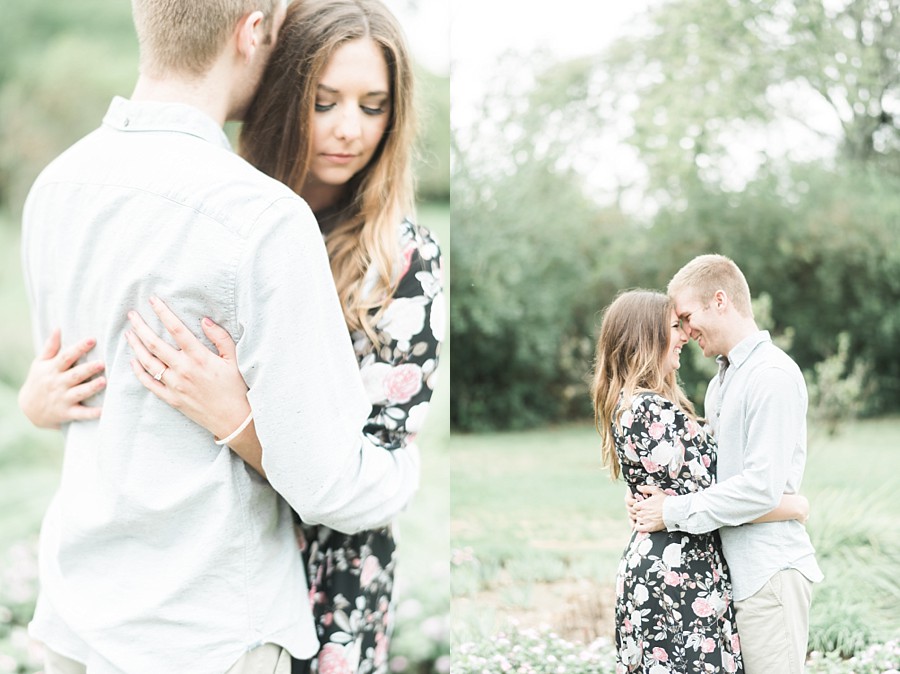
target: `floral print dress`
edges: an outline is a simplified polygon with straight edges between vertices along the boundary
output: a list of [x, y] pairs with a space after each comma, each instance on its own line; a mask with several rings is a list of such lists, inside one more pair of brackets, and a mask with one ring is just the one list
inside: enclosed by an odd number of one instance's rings
[[[621, 560], [617, 575], [616, 629], [617, 673], [640, 672], [645, 674], [730, 673], [743, 671], [728, 569], [722, 553], [718, 532], [695, 535], [678, 532], [661, 531], [650, 533], [634, 532]], [[620, 417], [621, 430], [613, 423], [613, 433], [623, 476], [632, 494], [638, 495], [637, 487], [644, 484], [655, 485], [671, 495], [691, 493], [707, 488], [715, 482], [716, 447], [704, 428], [690, 419], [670, 401], [654, 393], [639, 393]]]
[[[361, 330], [352, 334], [364, 384], [374, 408], [363, 432], [375, 443], [390, 451], [411, 443], [422, 426], [435, 385], [439, 351], [444, 332], [445, 313], [440, 250], [435, 238], [424, 228], [404, 220], [400, 229], [403, 262], [398, 288], [376, 326], [377, 345]], [[313, 614], [322, 648], [309, 665], [309, 671], [325, 674], [379, 674], [389, 672], [388, 651], [393, 620], [392, 605], [395, 543], [391, 527], [347, 535], [320, 525], [315, 526], [298, 524], [298, 538], [307, 571]]]

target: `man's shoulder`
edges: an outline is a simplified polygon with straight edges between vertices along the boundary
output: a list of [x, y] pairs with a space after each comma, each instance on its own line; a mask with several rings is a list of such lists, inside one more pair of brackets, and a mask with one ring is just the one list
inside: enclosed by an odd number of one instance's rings
[[764, 368], [769, 367], [783, 369], [792, 372], [800, 373], [800, 368], [791, 356], [780, 347], [771, 341], [767, 341], [760, 344], [757, 350], [753, 355], [752, 361], [756, 368]]
[[32, 192], [48, 186], [61, 185], [76, 188], [80, 185], [91, 185], [131, 192], [145, 199], [155, 199], [171, 208], [184, 208], [217, 222], [238, 236], [246, 236], [257, 223], [294, 218], [308, 219], [311, 215], [305, 202], [290, 188], [260, 171], [230, 149], [184, 134], [127, 134], [105, 127], [101, 127], [74, 144], [50, 163], [35, 181]]
[[771, 342], [763, 342], [756, 350], [748, 362], [750, 382], [766, 386], [777, 387], [793, 384], [800, 390], [805, 392], [806, 386], [803, 374], [799, 366], [790, 355], [778, 346]]

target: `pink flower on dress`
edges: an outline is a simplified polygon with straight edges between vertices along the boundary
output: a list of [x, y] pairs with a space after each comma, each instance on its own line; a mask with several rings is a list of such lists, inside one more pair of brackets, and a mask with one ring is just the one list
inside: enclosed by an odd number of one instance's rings
[[741, 653], [740, 643], [740, 639], [738, 634], [733, 634], [731, 638], [731, 644], [733, 653]]
[[333, 622], [333, 615], [332, 611], [327, 613], [322, 616], [322, 621], [325, 626], [330, 626]]
[[652, 651], [652, 657], [661, 662], [665, 662], [668, 660], [668, 656], [667, 652], [663, 649], [659, 647], [654, 647]]
[[360, 585], [364, 587], [368, 586], [377, 576], [381, 572], [382, 568], [377, 558], [373, 555], [370, 555], [365, 558], [360, 575]]
[[695, 615], [699, 617], [707, 617], [713, 614], [714, 611], [712, 605], [706, 600], [698, 597], [692, 604], [692, 609]]
[[670, 586], [679, 586], [682, 582], [682, 578], [680, 574], [674, 571], [669, 571], [665, 573], [664, 578], [665, 583]]
[[414, 242], [402, 251], [403, 263], [400, 273], [401, 278], [406, 275], [410, 268], [413, 255], [417, 248]]
[[632, 624], [629, 618], [625, 618], [623, 622], [623, 626], [624, 628], [626, 633], [631, 633], [633, 628]]
[[689, 438], [693, 439], [695, 437], [700, 434], [700, 427], [697, 423], [692, 420], [688, 420], [686, 425], [688, 433]]
[[388, 399], [391, 403], [400, 404], [407, 403], [421, 390], [423, 377], [421, 369], [417, 364], [408, 363], [395, 366], [384, 380], [384, 389]]
[[715, 641], [711, 638], [705, 638], [701, 644], [701, 648], [702, 652], [706, 653], [710, 653], [714, 651], [716, 647]]
[[661, 438], [664, 434], [665, 430], [665, 426], [660, 422], [653, 422], [649, 428], [648, 432], [651, 438], [656, 439]]
[[318, 656], [318, 670], [320, 674], [353, 674], [350, 665], [345, 656], [342, 647], [336, 644], [331, 643], [327, 643], [321, 649]]
[[658, 472], [660, 466], [646, 457], [641, 457], [641, 463], [646, 471], [650, 473]]

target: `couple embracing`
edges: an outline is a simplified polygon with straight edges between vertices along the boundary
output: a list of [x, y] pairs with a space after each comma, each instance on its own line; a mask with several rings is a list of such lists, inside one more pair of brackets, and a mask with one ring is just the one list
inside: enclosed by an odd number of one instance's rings
[[[440, 250], [428, 231], [412, 222], [413, 68], [399, 23], [378, 0], [132, 0], [134, 22], [140, 45], [140, 74], [130, 100], [115, 98], [99, 128], [57, 158], [38, 178], [26, 201], [23, 223], [24, 267], [36, 338], [46, 341], [19, 396], [24, 412], [36, 425], [63, 428], [66, 442], [60, 485], [42, 525], [39, 557], [41, 589], [30, 633], [45, 645], [45, 674], [287, 674], [313, 671], [375, 674], [389, 671], [395, 548], [393, 521], [419, 486], [419, 456], [415, 440], [431, 395], [443, 324]], [[241, 120], [240, 154], [234, 152], [222, 127], [226, 120]]]
[[[623, 292], [605, 311], [598, 341], [592, 394], [604, 459], [614, 478], [623, 477], [629, 490], [626, 500], [635, 529], [618, 569], [616, 616], [617, 672], [676, 673], [746, 672], [750, 674], [802, 673], [807, 649], [811, 585], [823, 579], [804, 523], [808, 515], [809, 503], [798, 493], [805, 465], [807, 393], [801, 370], [754, 322], [749, 287], [738, 265], [722, 255], [702, 255], [687, 263], [670, 281], [667, 294], [641, 290]], [[706, 420], [699, 419], [677, 380], [681, 348], [694, 338], [706, 357], [716, 356], [720, 371], [710, 383], [705, 398]]]

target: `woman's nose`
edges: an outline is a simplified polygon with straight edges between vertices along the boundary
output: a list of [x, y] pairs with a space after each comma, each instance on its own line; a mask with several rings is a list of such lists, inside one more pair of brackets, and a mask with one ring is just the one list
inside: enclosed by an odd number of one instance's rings
[[336, 134], [339, 138], [346, 140], [351, 140], [357, 138], [361, 133], [361, 126], [358, 113], [351, 111], [346, 111], [341, 117], [337, 125]]

